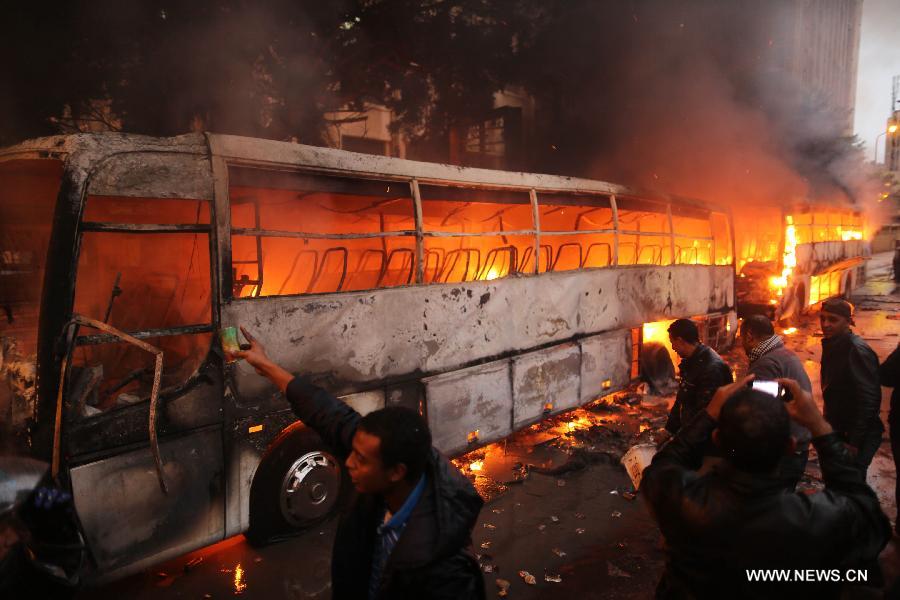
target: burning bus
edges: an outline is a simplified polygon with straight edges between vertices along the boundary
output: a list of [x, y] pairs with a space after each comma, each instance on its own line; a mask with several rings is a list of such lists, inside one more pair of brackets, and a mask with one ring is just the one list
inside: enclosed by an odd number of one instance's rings
[[865, 237], [865, 220], [860, 212], [847, 207], [804, 204], [789, 207], [771, 206], [754, 206], [735, 209], [734, 217], [737, 224], [735, 232], [737, 281], [735, 286], [739, 315], [766, 314], [771, 320], [789, 320], [830, 297], [849, 294], [865, 277], [865, 260], [870, 254], [869, 244]]
[[242, 532], [258, 537], [303, 528], [330, 513], [344, 489], [340, 465], [320, 440], [298, 422], [277, 390], [245, 364], [225, 362], [216, 331], [244, 324], [291, 370], [308, 374], [362, 412], [388, 405], [413, 406], [426, 416], [438, 448], [453, 455], [502, 438], [519, 428], [622, 388], [639, 375], [641, 340], [666, 335], [660, 322], [688, 316], [698, 319], [708, 344], [730, 345], [735, 324], [733, 227], [728, 211], [696, 201], [647, 193], [608, 183], [564, 177], [452, 167], [287, 143], [212, 134], [161, 139], [115, 134], [83, 134], [34, 140], [0, 151], [0, 254], [3, 258], [0, 387], [13, 423], [27, 428], [28, 452], [52, 464], [53, 473], [71, 490], [96, 577], [115, 577]]

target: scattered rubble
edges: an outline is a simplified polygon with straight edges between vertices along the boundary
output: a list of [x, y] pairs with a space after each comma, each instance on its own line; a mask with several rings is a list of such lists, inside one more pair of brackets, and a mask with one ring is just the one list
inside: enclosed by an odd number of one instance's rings
[[531, 585], [536, 585], [536, 580], [534, 576], [527, 571], [523, 570], [519, 570], [518, 574], [523, 580], [526, 584]]

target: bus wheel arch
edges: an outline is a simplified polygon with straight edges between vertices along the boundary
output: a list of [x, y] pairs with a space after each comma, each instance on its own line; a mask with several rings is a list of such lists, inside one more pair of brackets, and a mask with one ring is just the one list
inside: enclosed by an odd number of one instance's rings
[[351, 486], [341, 462], [314, 431], [297, 421], [286, 428], [274, 439], [262, 457], [251, 482], [249, 505], [249, 526], [245, 536], [252, 544], [261, 545], [298, 533], [328, 518], [343, 502]]

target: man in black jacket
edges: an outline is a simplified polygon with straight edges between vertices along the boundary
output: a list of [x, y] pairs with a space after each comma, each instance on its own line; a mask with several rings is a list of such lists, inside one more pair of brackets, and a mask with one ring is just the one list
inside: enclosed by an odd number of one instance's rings
[[[765, 315], [752, 315], [743, 320], [740, 330], [740, 338], [741, 344], [749, 360], [747, 374], [754, 374], [757, 381], [786, 378], [795, 380], [805, 392], [812, 393], [812, 385], [800, 360], [792, 351], [786, 348], [781, 338], [776, 334], [772, 323]], [[786, 484], [793, 489], [804, 473], [808, 458], [810, 435], [809, 431], [791, 420], [791, 434], [797, 443], [793, 453], [782, 458], [779, 468], [785, 479]]]
[[678, 319], [669, 326], [668, 331], [671, 347], [682, 360], [679, 366], [680, 378], [676, 399], [666, 424], [666, 429], [671, 433], [675, 433], [696, 414], [706, 407], [718, 387], [733, 382], [731, 370], [714, 350], [699, 342], [699, 332], [697, 326], [690, 319]]
[[346, 463], [349, 476], [357, 491], [352, 507], [340, 518], [335, 538], [332, 560], [332, 587], [334, 600], [377, 600], [410, 599], [482, 600], [485, 596], [483, 579], [478, 563], [469, 551], [471, 533], [483, 503], [473, 486], [450, 462], [431, 446], [431, 438], [426, 423], [415, 411], [393, 406], [362, 416], [332, 395], [301, 377], [295, 377], [268, 358], [261, 344], [242, 327], [242, 331], [250, 343], [249, 349], [236, 353], [281, 390], [301, 421], [319, 434]]
[[[718, 390], [711, 402], [658, 453], [644, 473], [640, 489], [668, 544], [668, 564], [657, 589], [657, 598], [760, 598], [789, 597], [836, 597], [841, 591], [832, 583], [818, 590], [816, 570], [825, 570], [831, 583], [852, 569], [872, 563], [889, 540], [891, 530], [874, 491], [866, 484], [863, 470], [854, 461], [838, 436], [820, 413], [810, 395], [790, 379], [779, 380], [794, 396], [789, 403], [746, 387], [753, 375]], [[786, 491], [775, 470], [782, 454], [794, 448], [788, 425], [789, 416], [812, 432], [826, 486], [825, 491], [810, 495]], [[725, 456], [723, 464], [703, 476], [693, 470], [711, 433]], [[765, 583], [755, 580], [759, 569], [776, 569], [789, 582]]]
[[[890, 440], [893, 458], [895, 463], [895, 473], [900, 464], [900, 343], [897, 348], [893, 351], [879, 368], [880, 383], [884, 386], [893, 388], [890, 401], [890, 410], [888, 418]], [[895, 531], [900, 535], [900, 478], [896, 478], [895, 499], [898, 509], [897, 519], [895, 523]]]
[[879, 382], [877, 355], [862, 339], [851, 331], [852, 319], [852, 306], [843, 299], [833, 298], [823, 302], [820, 314], [820, 324], [823, 332], [821, 370], [821, 380], [825, 417], [844, 442], [848, 444], [857, 461], [863, 468], [867, 469], [881, 443], [884, 427], [880, 419], [881, 393]]

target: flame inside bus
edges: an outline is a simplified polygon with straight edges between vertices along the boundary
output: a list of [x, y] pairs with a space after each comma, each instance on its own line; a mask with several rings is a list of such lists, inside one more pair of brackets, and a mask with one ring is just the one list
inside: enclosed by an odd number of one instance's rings
[[642, 343], [645, 345], [649, 343], [657, 343], [666, 348], [673, 365], [678, 365], [680, 359], [674, 351], [669, 343], [668, 328], [675, 320], [666, 320], [662, 321], [644, 323], [642, 330]]

